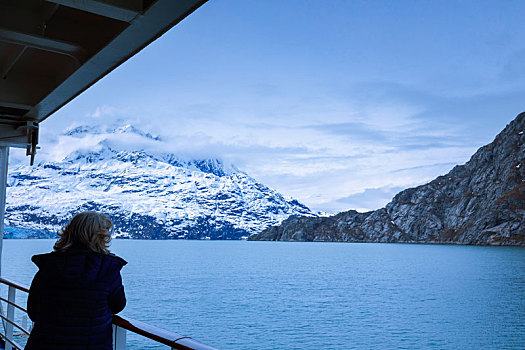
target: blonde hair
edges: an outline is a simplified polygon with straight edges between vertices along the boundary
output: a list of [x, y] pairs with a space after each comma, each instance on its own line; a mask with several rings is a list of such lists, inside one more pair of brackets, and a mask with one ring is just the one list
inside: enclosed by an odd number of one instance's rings
[[108, 249], [111, 238], [110, 230], [113, 224], [109, 218], [102, 214], [92, 211], [88, 211], [77, 214], [63, 229], [61, 233], [57, 233], [60, 237], [54, 246], [54, 250], [58, 252], [64, 252], [74, 248], [86, 249], [105, 254], [110, 254]]

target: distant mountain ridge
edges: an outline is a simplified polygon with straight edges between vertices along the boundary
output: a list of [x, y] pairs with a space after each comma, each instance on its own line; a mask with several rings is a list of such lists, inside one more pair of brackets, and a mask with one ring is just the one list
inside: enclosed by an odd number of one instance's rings
[[352, 210], [328, 217], [291, 217], [278, 226], [273, 226], [249, 237], [250, 240], [309, 241], [438, 243], [449, 243], [487, 245], [512, 245], [525, 246], [525, 113], [521, 113], [497, 136], [493, 142], [479, 149], [466, 164], [454, 167], [448, 174], [439, 177], [427, 184], [399, 192], [385, 208], [374, 211], [362, 213]]
[[78, 137], [80, 138], [86, 135], [114, 134], [133, 134], [144, 137], [151, 140], [160, 141], [160, 136], [154, 136], [137, 128], [130, 124], [126, 124], [121, 126], [107, 126], [97, 125], [93, 126], [89, 125], [82, 125], [71, 128], [65, 131], [63, 135], [70, 136]]
[[7, 193], [6, 218], [8, 237], [33, 237], [54, 235], [74, 214], [84, 210], [96, 210], [107, 214], [115, 223], [114, 236], [126, 238], [163, 239], [239, 239], [278, 223], [290, 216], [315, 215], [309, 208], [292, 199], [287, 199], [277, 192], [258, 182], [234, 166], [225, 164], [219, 159], [184, 159], [174, 154], [144, 149], [129, 149], [129, 142], [120, 147], [117, 140], [129, 137], [147, 142], [152, 145], [161, 144], [162, 139], [128, 125], [111, 128], [80, 126], [67, 131], [64, 135], [79, 144], [90, 138], [94, 146], [86, 148], [74, 149], [60, 160], [43, 162], [33, 167], [22, 164], [12, 167], [9, 171]]

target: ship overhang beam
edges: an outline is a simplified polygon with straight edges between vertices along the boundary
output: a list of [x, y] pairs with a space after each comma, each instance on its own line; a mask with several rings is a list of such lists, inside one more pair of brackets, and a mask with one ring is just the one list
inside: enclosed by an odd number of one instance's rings
[[112, 1], [108, 0], [104, 1], [100, 0], [87, 1], [77, 0], [48, 0], [49, 2], [74, 8], [106, 17], [126, 22], [130, 22], [143, 11], [143, 0], [114, 0]]
[[20, 147], [28, 135], [14, 136], [12, 129], [2, 127], [1, 120], [17, 121], [23, 124], [31, 121], [37, 125], [142, 49], [204, 4], [206, 0], [5, 0], [0, 5], [0, 145]]

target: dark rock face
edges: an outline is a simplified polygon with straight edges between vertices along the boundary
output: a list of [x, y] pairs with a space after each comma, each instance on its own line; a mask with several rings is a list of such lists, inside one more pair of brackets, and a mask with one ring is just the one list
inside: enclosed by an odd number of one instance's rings
[[351, 210], [331, 217], [309, 217], [289, 218], [279, 226], [273, 226], [249, 237], [250, 240], [315, 241], [370, 242], [441, 243], [473, 244], [480, 245], [512, 245], [525, 246], [525, 113], [521, 113], [497, 136], [493, 142], [479, 149], [466, 164], [454, 167], [447, 175], [441, 176], [429, 183], [418, 187], [405, 190], [396, 195], [386, 207], [372, 212], [360, 213]]

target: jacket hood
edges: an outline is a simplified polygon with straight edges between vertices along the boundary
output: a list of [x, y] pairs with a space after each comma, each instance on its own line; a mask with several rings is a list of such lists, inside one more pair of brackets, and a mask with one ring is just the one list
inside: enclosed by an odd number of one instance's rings
[[120, 270], [127, 263], [124, 259], [112, 254], [103, 254], [87, 250], [72, 250], [64, 253], [54, 252], [32, 256], [32, 260], [44, 274], [58, 275], [68, 280], [74, 281], [83, 284], [87, 284], [95, 280], [102, 279], [107, 275], [111, 275]]

